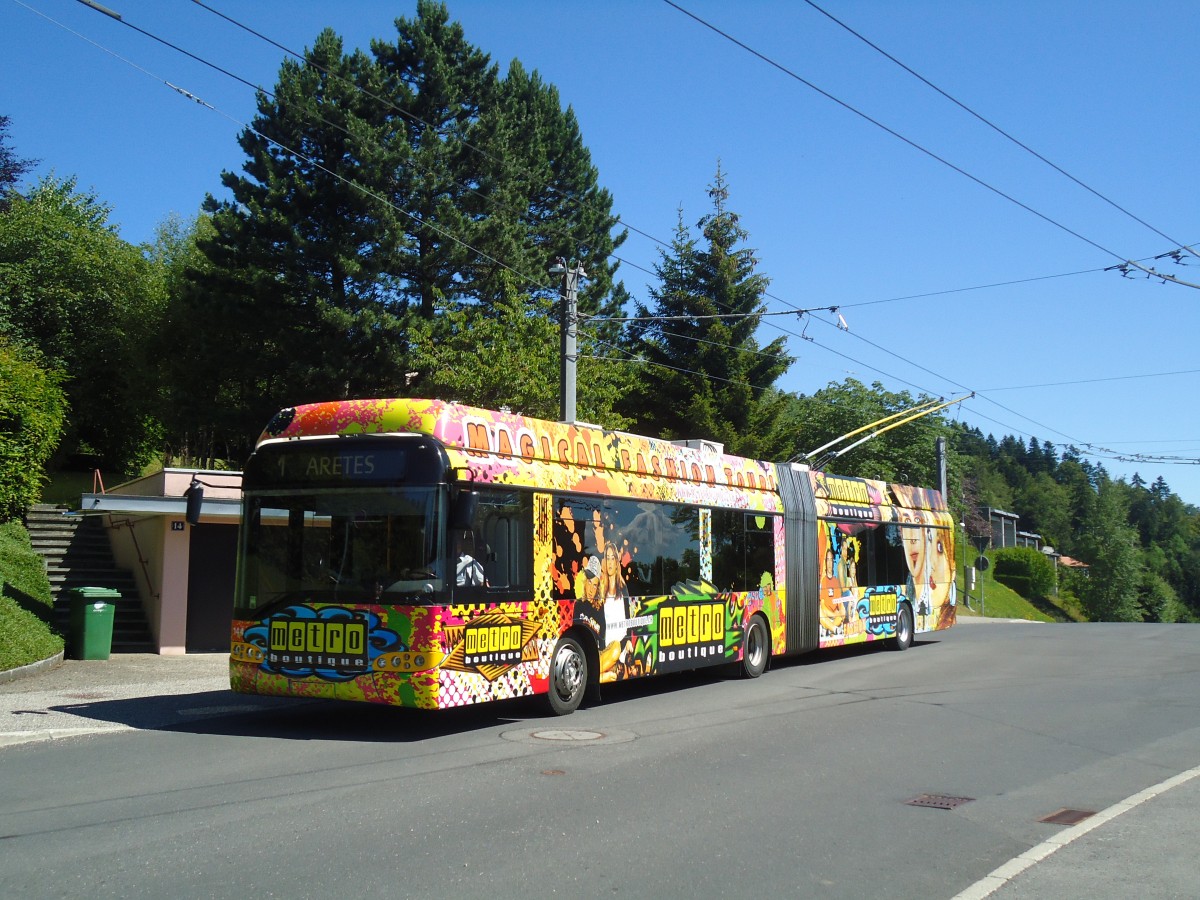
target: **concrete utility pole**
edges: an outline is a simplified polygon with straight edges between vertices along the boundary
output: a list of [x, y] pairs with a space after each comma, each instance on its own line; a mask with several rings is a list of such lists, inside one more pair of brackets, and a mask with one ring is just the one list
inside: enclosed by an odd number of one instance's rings
[[582, 265], [576, 264], [569, 268], [563, 258], [559, 257], [548, 271], [552, 275], [561, 275], [560, 301], [561, 356], [560, 367], [560, 420], [567, 423], [576, 421], [577, 369], [577, 294], [580, 279], [587, 277]]

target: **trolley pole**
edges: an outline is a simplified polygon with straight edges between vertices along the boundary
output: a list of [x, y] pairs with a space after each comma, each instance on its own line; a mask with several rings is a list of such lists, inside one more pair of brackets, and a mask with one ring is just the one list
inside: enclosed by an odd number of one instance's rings
[[577, 292], [580, 279], [587, 276], [581, 264], [576, 264], [568, 268], [564, 258], [558, 257], [548, 271], [561, 277], [560, 296], [560, 420], [567, 423], [576, 421], [577, 371]]

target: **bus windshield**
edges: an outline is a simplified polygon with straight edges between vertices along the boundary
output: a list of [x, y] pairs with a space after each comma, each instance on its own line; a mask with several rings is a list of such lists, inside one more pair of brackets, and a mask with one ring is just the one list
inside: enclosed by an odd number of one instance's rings
[[261, 614], [296, 602], [341, 603], [429, 603], [443, 587], [439, 561], [443, 556], [441, 521], [445, 504], [445, 486], [404, 486], [294, 492], [272, 491], [246, 494], [236, 610]]

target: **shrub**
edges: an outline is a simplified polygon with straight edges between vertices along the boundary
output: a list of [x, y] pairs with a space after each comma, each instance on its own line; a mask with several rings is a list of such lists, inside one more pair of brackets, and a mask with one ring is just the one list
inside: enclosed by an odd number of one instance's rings
[[1041, 552], [1031, 547], [1001, 548], [994, 553], [994, 579], [1027, 598], [1046, 597], [1052, 595], [1055, 585], [1055, 577], [1054, 564]]
[[0, 523], [21, 516], [39, 497], [45, 479], [44, 466], [61, 438], [66, 408], [60, 373], [41, 368], [35, 355], [0, 339]]

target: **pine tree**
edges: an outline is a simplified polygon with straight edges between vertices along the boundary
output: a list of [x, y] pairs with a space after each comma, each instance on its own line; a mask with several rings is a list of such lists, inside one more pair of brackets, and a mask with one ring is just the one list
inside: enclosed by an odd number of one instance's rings
[[33, 167], [34, 161], [17, 157], [15, 153], [7, 144], [7, 134], [11, 121], [9, 117], [0, 115], [0, 213], [7, 207], [8, 196], [14, 189], [18, 180]]
[[755, 335], [765, 308], [763, 299], [769, 280], [757, 271], [755, 252], [743, 245], [749, 234], [739, 225], [739, 218], [728, 206], [729, 190], [720, 166], [709, 190], [713, 210], [697, 222], [704, 242], [697, 241], [684, 224], [682, 210], [671, 247], [663, 251], [655, 270], [660, 284], [650, 291], [653, 307], [637, 303], [637, 316], [654, 320], [635, 324], [636, 343], [646, 363], [636, 417], [649, 432], [673, 438], [705, 437], [722, 442], [729, 451], [754, 456], [763, 453], [763, 435], [781, 398], [772, 388], [790, 364], [782, 337], [760, 349]]
[[[612, 211], [612, 196], [598, 185], [598, 176], [571, 107], [563, 108], [557, 89], [514, 60], [499, 87], [497, 103], [483, 111], [479, 135], [490, 152], [476, 154], [475, 162], [483, 171], [479, 186], [486, 201], [474, 242], [494, 259], [478, 259], [479, 274], [470, 292], [485, 304], [502, 294], [495, 275], [503, 268], [524, 276], [524, 286], [535, 296], [558, 298], [559, 279], [547, 277], [548, 264], [559, 256], [584, 267], [587, 274], [579, 292], [579, 307], [582, 314], [607, 316], [620, 313], [627, 298], [623, 287], [614, 281], [618, 263], [611, 257], [625, 239], [625, 232], [613, 234], [620, 222]], [[591, 330], [616, 338], [614, 328], [592, 324]]]
[[209, 408], [203, 428], [252, 435], [274, 408], [296, 402], [373, 395], [403, 395], [439, 385], [412, 340], [458, 339], [462, 319], [441, 319], [458, 310], [508, 321], [513, 296], [530, 297], [529, 312], [558, 292], [546, 271], [553, 255], [576, 253], [589, 271], [582, 311], [610, 310], [624, 289], [613, 286], [611, 197], [601, 188], [571, 111], [562, 109], [555, 90], [514, 63], [504, 81], [487, 55], [469, 43], [442, 3], [420, 0], [414, 19], [397, 19], [394, 41], [373, 41], [370, 53], [344, 54], [341, 39], [323, 31], [303, 62], [284, 62], [274, 93], [259, 95], [259, 115], [239, 140], [248, 157], [242, 175], [224, 174], [231, 201], [207, 200], [214, 235], [200, 242], [209, 264], [197, 268], [189, 322], [210, 321], [220, 334], [193, 335], [190, 368], [214, 375], [204, 395], [225, 397], [220, 406], [246, 412], [237, 423]]
[[497, 101], [498, 72], [488, 55], [466, 41], [461, 24], [450, 22], [445, 5], [427, 0], [419, 0], [415, 19], [397, 18], [395, 42], [371, 41], [380, 90], [387, 102], [376, 112], [387, 129], [391, 183], [387, 196], [408, 214], [397, 224], [406, 237], [407, 252], [400, 257], [396, 274], [401, 289], [427, 320], [433, 317], [438, 298], [457, 298], [478, 261], [472, 249], [479, 225], [486, 213], [486, 199], [479, 189], [482, 168], [478, 161], [479, 122], [481, 111]]
[[273, 96], [259, 94], [259, 114], [238, 140], [247, 156], [243, 175], [223, 174], [232, 201], [207, 200], [213, 235], [200, 243], [209, 264], [198, 271], [187, 301], [220, 334], [197, 334], [189, 362], [197, 370], [221, 378], [216, 394], [241, 414], [233, 425], [247, 441], [277, 407], [294, 403], [396, 391], [402, 386], [405, 363], [404, 327], [407, 304], [393, 274], [404, 243], [399, 214], [379, 195], [390, 174], [382, 128], [373, 121], [372, 100], [356, 86], [371, 76], [372, 62], [363, 54], [343, 55], [341, 39], [327, 29], [307, 54], [308, 64], [284, 61]]

